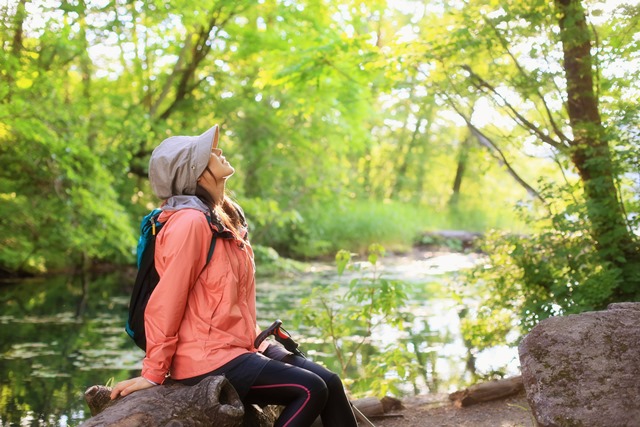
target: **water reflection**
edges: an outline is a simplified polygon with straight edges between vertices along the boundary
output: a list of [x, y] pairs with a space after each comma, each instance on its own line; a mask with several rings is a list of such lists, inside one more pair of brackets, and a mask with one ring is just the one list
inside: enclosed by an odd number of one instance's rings
[[[374, 331], [369, 342], [371, 349], [366, 348], [360, 363], [366, 363], [369, 357], [379, 349], [388, 348], [391, 343], [402, 342], [414, 353], [415, 362], [419, 367], [420, 375], [410, 383], [405, 384], [401, 389], [404, 393], [449, 392], [469, 384], [480, 374], [496, 372], [508, 375], [516, 375], [520, 369], [516, 349], [504, 346], [473, 354], [469, 352], [460, 334], [460, 301], [453, 298], [450, 283], [461, 279], [457, 273], [463, 269], [470, 268], [483, 261], [479, 255], [453, 253], [435, 254], [424, 252], [415, 252], [406, 257], [383, 258], [381, 271], [384, 278], [398, 280], [408, 283], [410, 324], [401, 331], [386, 325]], [[346, 287], [350, 280], [362, 277], [362, 272], [371, 267], [362, 261], [359, 272], [346, 272], [343, 277], [337, 277], [334, 265], [314, 265], [313, 282], [302, 280], [290, 282], [285, 280], [274, 283], [262, 281], [262, 292], [259, 296], [259, 308], [265, 327], [274, 318], [284, 318], [287, 312], [274, 312], [272, 318], [267, 315], [279, 307], [285, 307], [308, 295], [312, 287], [337, 282]], [[296, 338], [313, 358], [339, 372], [341, 366], [336, 362], [331, 346], [316, 337], [320, 334], [310, 325], [301, 325], [296, 331]], [[349, 372], [356, 376], [358, 366], [353, 366]], [[276, 303], [281, 296], [286, 301], [284, 305]], [[386, 374], [392, 377], [395, 372], [391, 371]]]
[[118, 325], [126, 310], [126, 304], [114, 304], [109, 296], [124, 292], [116, 278], [72, 278], [58, 277], [41, 281], [29, 281], [2, 287], [1, 292], [3, 302], [0, 319], [0, 371], [4, 373], [0, 378], [0, 418], [2, 426], [53, 426], [76, 425], [87, 416], [82, 394], [87, 387], [96, 383], [104, 383], [114, 375], [127, 375], [126, 369], [112, 362], [110, 354], [120, 357], [121, 349], [128, 347], [122, 339], [122, 327]]
[[[105, 384], [112, 378], [119, 380], [139, 374], [143, 354], [124, 333], [123, 327], [127, 313], [128, 295], [131, 278], [123, 279], [122, 275], [113, 274], [99, 277], [59, 277], [4, 286], [0, 289], [3, 304], [0, 309], [0, 408], [0, 426], [59, 426], [76, 425], [90, 415], [82, 397], [84, 390], [94, 384]], [[440, 257], [429, 257], [425, 254], [403, 259], [383, 260], [385, 278], [402, 280], [411, 284], [407, 289], [410, 295], [410, 326], [401, 332], [386, 325], [376, 330], [355, 364], [366, 363], [379, 349], [402, 340], [414, 354], [421, 374], [402, 390], [408, 393], [445, 392], [464, 384], [470, 374], [466, 371], [467, 351], [460, 336], [457, 303], [447, 297], [446, 279], [453, 272], [472, 265], [477, 261], [473, 255], [447, 254]], [[284, 278], [258, 278], [258, 306], [260, 326], [267, 327], [275, 318], [283, 318], [286, 326], [290, 311], [314, 286], [334, 282], [347, 283], [353, 276], [336, 277], [334, 266], [318, 264], [307, 275]], [[302, 325], [298, 330], [290, 330], [310, 357], [331, 366], [335, 363], [331, 346], [320, 340], [312, 325]], [[498, 361], [512, 364], [512, 368], [518, 369], [514, 350], [501, 348], [485, 354], [476, 355], [475, 363], [478, 369], [494, 369], [488, 365]]]

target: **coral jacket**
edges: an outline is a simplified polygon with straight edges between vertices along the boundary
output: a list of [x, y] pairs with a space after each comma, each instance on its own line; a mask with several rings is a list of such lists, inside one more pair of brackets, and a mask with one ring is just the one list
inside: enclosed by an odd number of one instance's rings
[[143, 362], [142, 376], [156, 383], [162, 383], [169, 372], [173, 379], [182, 379], [204, 374], [220, 367], [241, 354], [258, 351], [253, 345], [257, 332], [255, 297], [255, 286], [253, 253], [249, 243], [238, 239], [217, 237], [215, 249], [210, 262], [205, 266], [213, 232], [203, 213], [194, 209], [184, 209], [176, 211], [164, 211], [159, 220], [166, 223], [156, 238], [155, 264], [161, 279], [149, 300], [145, 312], [146, 356]]

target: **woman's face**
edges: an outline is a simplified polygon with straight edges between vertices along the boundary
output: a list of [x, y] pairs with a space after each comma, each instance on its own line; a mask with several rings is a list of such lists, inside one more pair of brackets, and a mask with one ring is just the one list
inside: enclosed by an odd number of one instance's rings
[[225, 158], [221, 149], [217, 148], [212, 148], [212, 149], [208, 164], [198, 181], [199, 181], [200, 185], [207, 186], [207, 184], [214, 186], [232, 176], [235, 170]]

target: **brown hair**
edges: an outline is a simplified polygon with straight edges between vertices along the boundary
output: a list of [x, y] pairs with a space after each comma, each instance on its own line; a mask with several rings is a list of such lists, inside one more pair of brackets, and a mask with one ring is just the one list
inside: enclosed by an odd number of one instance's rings
[[223, 225], [233, 233], [235, 237], [242, 240], [240, 230], [244, 225], [243, 221], [234, 202], [225, 194], [222, 204], [216, 204], [212, 196], [201, 186], [197, 183], [195, 194], [198, 198], [210, 208], [214, 219], [218, 218]]

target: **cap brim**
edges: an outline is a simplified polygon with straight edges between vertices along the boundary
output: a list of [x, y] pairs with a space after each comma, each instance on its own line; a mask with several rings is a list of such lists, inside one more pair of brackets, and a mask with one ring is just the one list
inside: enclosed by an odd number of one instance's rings
[[196, 169], [195, 167], [196, 178], [200, 176], [207, 166], [212, 149], [218, 147], [219, 133], [219, 129], [218, 125], [215, 125], [197, 137], [196, 148]]
[[218, 148], [219, 138], [219, 129], [218, 125], [214, 125], [212, 129], [214, 129], [214, 131], [212, 143], [212, 148]]

